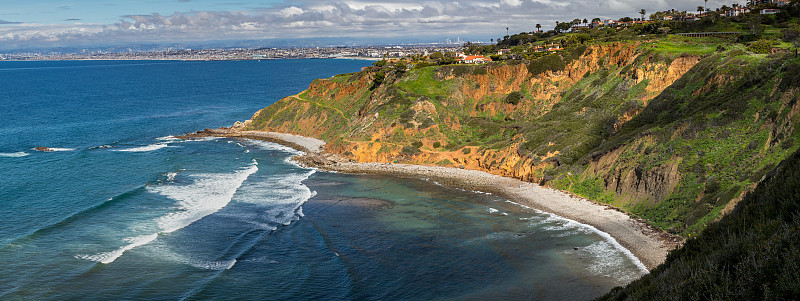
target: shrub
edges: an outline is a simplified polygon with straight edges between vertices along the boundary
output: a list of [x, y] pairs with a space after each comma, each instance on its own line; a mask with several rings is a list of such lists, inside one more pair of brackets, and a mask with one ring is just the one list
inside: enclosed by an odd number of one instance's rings
[[559, 54], [550, 54], [533, 61], [528, 65], [528, 70], [532, 77], [540, 74], [546, 71], [551, 71], [555, 72], [563, 70], [566, 66], [564, 61]]
[[522, 93], [516, 91], [508, 94], [505, 99], [505, 102], [508, 103], [515, 105], [517, 105], [522, 97], [523, 97]]
[[471, 153], [471, 148], [464, 148], [463, 150], [462, 148], [462, 153], [466, 155]]
[[411, 146], [415, 148], [419, 148], [423, 146], [423, 143], [419, 141], [418, 141], [411, 143]]
[[487, 70], [484, 68], [475, 68], [472, 73], [474, 75], [484, 75], [488, 74]]
[[772, 47], [772, 45], [771, 41], [763, 39], [761, 39], [750, 44], [747, 48], [749, 51], [760, 54], [765, 54], [769, 53]]
[[401, 151], [404, 154], [409, 155], [413, 155], [417, 154], [421, 152], [419, 149], [412, 146], [404, 146]]
[[433, 143], [433, 147], [436, 148], [440, 148], [442, 146], [440, 142], [438, 141], [437, 141]]

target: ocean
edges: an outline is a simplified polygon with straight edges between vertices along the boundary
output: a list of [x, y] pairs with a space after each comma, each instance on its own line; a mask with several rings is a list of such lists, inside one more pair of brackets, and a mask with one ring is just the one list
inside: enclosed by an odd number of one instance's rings
[[[314, 79], [358, 70], [372, 62], [355, 60], [273, 60], [265, 61], [184, 62], [174, 61], [100, 61], [0, 62], [0, 283], [0, 300], [381, 300], [592, 299], [643, 274], [643, 267], [617, 245], [589, 227], [487, 194], [444, 187], [425, 180], [330, 173], [299, 167], [290, 159], [299, 152], [273, 143], [243, 139], [210, 138], [186, 141], [172, 137], [193, 131], [224, 126], [248, 119], [253, 113], [283, 97], [301, 92]], [[38, 152], [35, 147], [51, 147], [54, 152]]]

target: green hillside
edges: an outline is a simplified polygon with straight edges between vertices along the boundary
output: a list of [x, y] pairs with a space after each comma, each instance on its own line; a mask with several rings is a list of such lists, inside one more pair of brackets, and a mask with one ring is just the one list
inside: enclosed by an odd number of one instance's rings
[[687, 241], [684, 246], [670, 253], [666, 262], [646, 275], [623, 288], [616, 288], [599, 300], [793, 300], [800, 296], [800, 152], [796, 152], [767, 175], [754, 191], [746, 196], [732, 212]]

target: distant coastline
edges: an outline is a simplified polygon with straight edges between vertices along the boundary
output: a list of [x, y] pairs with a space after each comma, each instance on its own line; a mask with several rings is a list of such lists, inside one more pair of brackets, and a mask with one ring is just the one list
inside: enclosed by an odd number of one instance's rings
[[259, 60], [298, 59], [344, 59], [376, 61], [385, 58], [400, 58], [412, 55], [422, 55], [435, 52], [453, 52], [461, 49], [461, 45], [426, 45], [424, 46], [383, 46], [361, 47], [332, 47], [310, 48], [270, 48], [248, 49], [192, 49], [142, 52], [104, 52], [100, 51], [83, 53], [21, 52], [0, 54], [0, 61], [112, 61], [116, 60], [175, 61], [230, 61]]
[[325, 142], [319, 139], [283, 133], [252, 131], [242, 131], [235, 129], [209, 129], [177, 137], [184, 139], [189, 139], [212, 136], [244, 138], [269, 141], [290, 147], [307, 153], [294, 158], [303, 165], [333, 172], [374, 174], [414, 178], [423, 178], [445, 185], [472, 191], [480, 191], [496, 194], [516, 203], [572, 220], [589, 226], [602, 236], [621, 247], [623, 252], [627, 252], [643, 269], [651, 270], [665, 261], [667, 253], [678, 246], [681, 240], [673, 236], [648, 226], [646, 223], [615, 209], [557, 190], [547, 188], [531, 183], [478, 171], [448, 167], [381, 163], [358, 163], [324, 151]]

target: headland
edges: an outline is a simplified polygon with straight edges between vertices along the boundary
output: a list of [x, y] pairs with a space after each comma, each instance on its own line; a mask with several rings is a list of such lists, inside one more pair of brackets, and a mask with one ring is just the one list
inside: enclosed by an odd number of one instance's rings
[[611, 240], [628, 250], [648, 271], [663, 263], [668, 252], [680, 245], [682, 239], [651, 227], [645, 222], [606, 205], [596, 203], [559, 190], [543, 187], [537, 184], [492, 174], [482, 171], [450, 167], [384, 163], [360, 163], [335, 154], [324, 152], [325, 142], [319, 139], [284, 133], [257, 131], [245, 131], [236, 126], [232, 128], [209, 129], [177, 137], [184, 139], [190, 139], [210, 136], [254, 139], [268, 141], [287, 146], [305, 152], [294, 159], [302, 165], [327, 171], [361, 174], [372, 174], [424, 179], [448, 186], [467, 190], [491, 193], [505, 198], [510, 201], [594, 227], [600, 235], [607, 234]]

